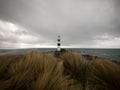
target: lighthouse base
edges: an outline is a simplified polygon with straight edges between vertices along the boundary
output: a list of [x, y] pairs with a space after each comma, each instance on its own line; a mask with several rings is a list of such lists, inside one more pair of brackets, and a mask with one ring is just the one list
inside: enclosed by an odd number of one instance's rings
[[59, 47], [58, 46], [57, 51], [61, 51], [61, 48]]

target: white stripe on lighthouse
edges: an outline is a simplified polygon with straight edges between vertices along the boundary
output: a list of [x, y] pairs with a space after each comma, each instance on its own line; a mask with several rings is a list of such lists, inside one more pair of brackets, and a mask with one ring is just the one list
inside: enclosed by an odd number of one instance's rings
[[60, 35], [58, 35], [57, 43], [58, 41], [57, 46], [57, 51], [60, 51], [61, 49], [61, 45], [60, 40], [61, 42]]

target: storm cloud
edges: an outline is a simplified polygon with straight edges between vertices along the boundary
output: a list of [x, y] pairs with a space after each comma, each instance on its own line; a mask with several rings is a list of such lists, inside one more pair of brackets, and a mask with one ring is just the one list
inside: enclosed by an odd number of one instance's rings
[[0, 48], [19, 48], [40, 47], [55, 47], [56, 43], [57, 35], [61, 35], [62, 41], [62, 45], [66, 47], [70, 47], [89, 48], [120, 48], [120, 1], [118, 0], [30, 0], [32, 1], [26, 0], [0, 0]]

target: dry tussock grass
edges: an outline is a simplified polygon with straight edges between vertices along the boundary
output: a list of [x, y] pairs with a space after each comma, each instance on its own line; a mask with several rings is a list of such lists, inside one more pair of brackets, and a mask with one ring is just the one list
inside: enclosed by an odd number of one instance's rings
[[68, 76], [63, 75], [64, 68], [63, 67], [63, 62], [58, 62], [55, 57], [54, 57], [50, 54], [40, 54], [38, 51], [34, 50], [30, 52], [29, 52], [24, 59], [12, 66], [8, 69], [8, 72], [10, 76], [7, 80], [2, 81], [2, 84], [0, 86], [0, 90], [32, 90], [57, 90], [55, 89], [63, 90], [67, 90], [74, 87], [72, 87], [73, 82], [74, 81], [70, 80]]
[[88, 64], [89, 66], [88, 60], [87, 60], [78, 53], [69, 51], [64, 53], [59, 57], [63, 60], [63, 64], [65, 69], [65, 72], [68, 76], [69, 74], [72, 79], [73, 79], [83, 87], [83, 90], [86, 86], [87, 82]]
[[98, 60], [93, 60], [90, 65], [90, 69], [91, 73], [90, 72], [91, 76], [90, 74], [90, 80], [95, 83], [96, 83], [96, 89], [97, 87], [100, 88], [105, 88], [105, 90], [120, 90], [120, 66], [110, 61], [101, 59], [96, 59]]
[[42, 54], [40, 53], [36, 50], [33, 50], [29, 52], [25, 55], [10, 55], [0, 56], [0, 90], [120, 90], [120, 66], [107, 60], [93, 58], [93, 60], [86, 60], [87, 58], [75, 52], [68, 51], [59, 54], [59, 58], [54, 56], [54, 53], [46, 53]]

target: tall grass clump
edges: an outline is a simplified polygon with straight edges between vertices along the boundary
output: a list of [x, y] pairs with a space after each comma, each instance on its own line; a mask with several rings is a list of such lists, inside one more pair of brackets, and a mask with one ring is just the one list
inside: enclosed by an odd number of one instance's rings
[[41, 60], [43, 60], [43, 69], [44, 67], [43, 73], [39, 73], [39, 76], [36, 82], [35, 86], [35, 90], [71, 90], [73, 87], [74, 89], [73, 85], [73, 81], [67, 76], [63, 75], [64, 67], [63, 68], [63, 63], [62, 61], [58, 62], [57, 59], [49, 54], [44, 54]]
[[20, 58], [25, 58], [23, 57], [25, 56], [21, 57], [21, 55], [2, 55], [4, 56], [0, 56], [0, 79], [4, 79], [3, 80], [8, 78], [9, 76], [9, 75], [8, 71], [11, 66], [18, 62], [19, 62]]
[[[47, 63], [45, 68], [44, 73], [40, 73], [39, 76], [39, 77], [36, 83], [35, 88], [37, 90], [68, 90], [71, 83], [71, 82], [68, 78], [68, 77], [63, 75], [63, 70], [64, 70], [62, 66], [62, 62], [52, 64], [52, 61], [50, 65], [48, 64]], [[49, 68], [50, 67], [52, 68]]]
[[30, 52], [29, 52], [24, 59], [25, 60], [22, 60], [16, 64], [12, 66], [11, 67], [9, 70], [10, 77], [7, 80], [3, 81], [2, 85], [0, 86], [0, 90], [58, 90], [67, 90], [73, 88], [73, 81], [68, 78], [70, 77], [63, 75], [64, 68], [63, 67], [63, 63], [61, 62], [57, 62], [56, 58], [54, 57], [50, 54], [40, 54], [38, 51], [34, 50]]
[[96, 88], [96, 90], [100, 89], [103, 90], [120, 90], [120, 66], [119, 66], [116, 64], [110, 61], [101, 59], [96, 59], [98, 60], [93, 60], [90, 65], [90, 68], [89, 68], [91, 72], [90, 79], [93, 84], [93, 86], [97, 87]]
[[88, 78], [87, 74], [88, 76], [87, 72], [88, 73], [87, 69], [88, 65], [88, 61], [83, 57], [79, 54], [75, 52], [68, 51], [68, 52], [63, 53], [60, 58], [63, 60], [63, 65], [65, 69], [65, 72], [68, 76], [69, 74], [72, 79], [73, 79], [83, 87], [83, 90], [84, 90], [87, 83], [87, 76]]
[[26, 56], [26, 57], [16, 64], [11, 67], [9, 71], [9, 73], [11, 76], [8, 80], [4, 81], [4, 85], [5, 85], [7, 86], [4, 86], [5, 90], [7, 89], [12, 90], [30, 90], [28, 89], [32, 88], [32, 84], [36, 78], [37, 76], [37, 72], [38, 74], [37, 70], [39, 69], [36, 69], [40, 67], [38, 67], [39, 65], [39, 58], [40, 56], [38, 52], [33, 50], [34, 51], [29, 52]]

